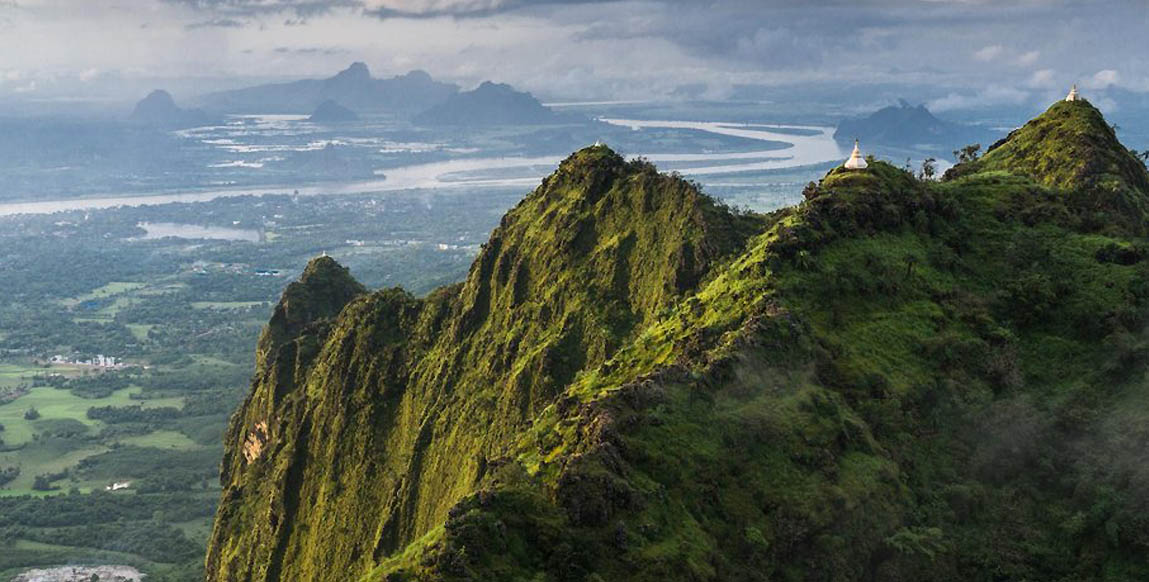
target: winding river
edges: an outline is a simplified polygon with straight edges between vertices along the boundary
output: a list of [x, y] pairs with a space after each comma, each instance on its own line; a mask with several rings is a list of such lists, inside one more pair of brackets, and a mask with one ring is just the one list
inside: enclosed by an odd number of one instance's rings
[[[536, 157], [485, 157], [456, 159], [387, 169], [385, 175], [377, 179], [340, 183], [326, 183], [299, 187], [261, 186], [122, 196], [113, 195], [74, 199], [0, 203], [0, 216], [23, 214], [42, 214], [62, 211], [162, 204], [176, 202], [201, 202], [229, 196], [275, 194], [328, 195], [366, 194], [379, 192], [424, 189], [443, 189], [533, 186], [563, 159], [557, 155]], [[687, 129], [762, 141], [785, 142], [792, 145], [783, 149], [728, 153], [683, 153], [653, 154], [642, 156], [668, 170], [695, 177], [770, 170], [819, 164], [842, 158], [844, 154], [832, 137], [833, 127], [745, 124], [714, 122], [638, 120], [603, 118], [603, 122], [640, 131], [646, 128]]]

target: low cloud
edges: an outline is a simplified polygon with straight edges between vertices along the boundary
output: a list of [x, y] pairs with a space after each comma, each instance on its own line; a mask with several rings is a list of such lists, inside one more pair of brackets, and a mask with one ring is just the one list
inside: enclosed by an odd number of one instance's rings
[[272, 51], [279, 54], [308, 55], [344, 55], [349, 54], [350, 50], [340, 47], [277, 47]]
[[1083, 83], [1085, 87], [1093, 89], [1105, 89], [1120, 82], [1120, 75], [1117, 70], [1107, 69], [1099, 71], [1088, 80]]
[[170, 4], [185, 6], [195, 10], [212, 12], [225, 15], [246, 17], [282, 13], [292, 13], [302, 17], [319, 16], [340, 8], [362, 8], [363, 4], [358, 0], [162, 0]]
[[987, 46], [975, 52], [973, 56], [977, 61], [987, 62], [996, 61], [1004, 52], [1004, 47], [1000, 45], [990, 45], [992, 46]]
[[366, 0], [365, 7], [368, 11], [380, 16], [423, 16], [487, 14], [511, 7], [518, 3], [511, 0]]
[[[383, 75], [420, 67], [445, 80], [466, 84], [497, 78], [549, 98], [655, 99], [665, 97], [712, 98], [754, 87], [812, 84], [829, 90], [867, 88], [882, 95], [932, 96], [938, 110], [989, 107], [1062, 93], [1075, 80], [1095, 94], [1107, 86], [1149, 92], [1149, 63], [1141, 58], [1147, 11], [1127, 0], [935, 0], [821, 0], [817, 3], [782, 0], [137, 0], [99, 0], [78, 12], [62, 0], [39, 0], [43, 9], [0, 11], [17, 22], [0, 37], [0, 67], [43, 73], [91, 69], [130, 76], [325, 77], [354, 60], [368, 61]], [[100, 51], [77, 51], [74, 46], [101, 46]], [[45, 79], [39, 92], [56, 89]], [[20, 83], [3, 83], [4, 92]]]
[[1041, 53], [1035, 50], [1033, 51], [1026, 52], [1017, 57], [1016, 61], [1018, 65], [1025, 66], [1030, 66], [1036, 63], [1040, 57]]
[[184, 29], [193, 30], [208, 28], [241, 28], [245, 26], [245, 22], [232, 18], [215, 18], [186, 24]]
[[1027, 83], [1027, 86], [1038, 89], [1048, 89], [1056, 86], [1056, 73], [1051, 69], [1043, 69], [1034, 72]]
[[992, 86], [973, 94], [967, 94], [951, 93], [944, 97], [929, 102], [927, 106], [931, 111], [940, 112], [955, 110], [982, 109], [1006, 105], [1018, 105], [1028, 102], [1032, 96], [1029, 91], [1005, 86]]

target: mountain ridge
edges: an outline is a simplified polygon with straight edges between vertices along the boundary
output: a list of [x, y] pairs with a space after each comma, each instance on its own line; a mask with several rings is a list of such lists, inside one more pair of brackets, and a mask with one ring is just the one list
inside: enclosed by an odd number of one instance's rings
[[410, 114], [443, 101], [458, 91], [457, 85], [435, 81], [425, 71], [415, 71], [385, 79], [375, 79], [365, 63], [356, 62], [334, 76], [322, 79], [306, 79], [282, 83], [269, 84], [207, 94], [199, 97], [197, 102], [208, 110], [232, 113], [310, 113], [325, 101], [332, 100], [355, 111], [364, 112], [384, 112]]
[[251, 394], [229, 427], [220, 507], [207, 562], [208, 580], [767, 580], [964, 580], [998, 576], [1016, 579], [1136, 580], [1149, 574], [1143, 545], [1149, 478], [1136, 470], [1147, 400], [1149, 270], [1135, 215], [1098, 232], [1088, 192], [1077, 195], [1001, 169], [975, 170], [937, 184], [876, 160], [863, 172], [836, 168], [806, 190], [803, 204], [762, 216], [734, 214], [683, 181], [598, 146], [576, 152], [502, 220], [463, 281], [418, 299], [397, 288], [363, 294], [333, 262], [319, 258], [308, 271], [331, 274], [333, 297], [293, 311], [296, 296], [322, 279], [306, 275], [272, 321], [298, 322], [265, 348]]
[[[378, 436], [349, 437], [335, 448], [360, 458], [383, 443], [413, 451], [413, 459], [392, 469], [409, 476], [355, 490], [388, 510], [376, 525], [342, 526], [384, 528], [375, 536], [366, 531], [354, 550], [313, 554], [298, 533], [303, 525], [281, 526], [291, 518], [315, 528], [331, 527], [294, 496], [324, 495], [322, 488], [276, 494], [269, 509], [276, 517], [274, 527], [247, 532], [236, 530], [227, 508], [221, 511], [216, 532], [226, 546], [209, 556], [209, 562], [228, 569], [226, 555], [239, 545], [249, 551], [272, 546], [271, 553], [248, 564], [247, 577], [258, 571], [271, 580], [318, 559], [344, 569], [395, 551], [431, 527], [485, 470], [496, 450], [586, 362], [602, 361], [647, 318], [701, 278], [707, 265], [739, 243], [726, 232], [710, 242], [703, 237], [710, 220], [732, 221], [724, 215], [707, 210], [713, 204], [680, 179], [658, 176], [648, 164], [626, 162], [605, 147], [582, 149], [562, 163], [557, 173], [508, 214], [479, 255], [465, 283], [439, 290], [421, 301], [395, 288], [352, 300], [334, 322], [327, 311], [318, 333], [298, 325], [285, 329], [304, 330], [301, 336], [266, 343], [279, 349], [262, 348], [256, 389], [229, 432], [231, 440], [279, 442], [296, 451], [267, 467], [232, 454], [225, 461], [229, 483], [225, 504], [237, 503], [254, 471], [306, 485], [332, 478], [312, 458], [338, 463], [327, 446], [309, 442], [307, 435], [323, 426], [323, 434], [340, 435], [348, 422], [364, 423], [359, 414], [380, 415]], [[327, 375], [331, 361], [345, 359], [389, 372], [382, 377], [384, 399], [408, 403], [393, 412], [345, 410], [338, 394], [369, 399], [360, 386]], [[665, 221], [682, 223], [676, 230], [652, 229], [653, 221], [625, 221], [627, 207], [636, 212], [658, 212]], [[436, 438], [434, 427], [461, 424], [475, 435], [485, 418], [500, 419], [483, 438], [459, 436], [454, 428]], [[461, 418], [444, 417], [442, 399], [469, 413]], [[299, 283], [275, 312], [290, 313]], [[616, 262], [632, 255], [647, 257], [623, 271]], [[315, 383], [340, 382], [345, 388], [316, 393]], [[355, 508], [340, 514], [362, 516], [361, 500], [348, 497]], [[654, 184], [663, 184], [667, 201], [651, 197]], [[423, 491], [410, 491], [411, 480], [424, 475]], [[488, 364], [471, 368], [462, 365], [462, 356]], [[342, 411], [330, 417], [311, 410], [310, 406]], [[280, 326], [270, 325], [266, 337], [276, 336]], [[323, 261], [307, 269], [332, 270]], [[559, 278], [540, 287], [547, 273]], [[531, 298], [534, 293], [546, 293], [545, 301]], [[459, 461], [444, 465], [444, 455]], [[312, 478], [292, 477], [294, 470]], [[329, 507], [341, 504], [331, 497]]]

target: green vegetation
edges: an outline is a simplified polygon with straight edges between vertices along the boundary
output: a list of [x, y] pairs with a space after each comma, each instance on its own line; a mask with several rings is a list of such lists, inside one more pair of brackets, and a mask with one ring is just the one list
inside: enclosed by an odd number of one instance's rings
[[1126, 148], [1118, 141], [1114, 128], [1109, 125], [1100, 112], [1086, 101], [1067, 102], [1063, 101], [1055, 104], [1044, 114], [1030, 122], [990, 148], [984, 157], [974, 163], [960, 165], [950, 171], [956, 175], [977, 171], [1005, 171], [1029, 177], [1043, 186], [1071, 192], [1070, 204], [1080, 207], [1082, 218], [1098, 229], [1117, 223], [1125, 230], [1144, 235], [1146, 219], [1149, 215], [1149, 180], [1146, 176], [1144, 163], [1135, 152]]
[[53, 566], [66, 563], [112, 563], [132, 565], [150, 573], [148, 577], [168, 582], [202, 579], [202, 569], [195, 563], [200, 551], [198, 538], [190, 538], [166, 522], [186, 522], [203, 519], [214, 511], [215, 505], [211, 494], [186, 495], [164, 494], [143, 495], [72, 492], [64, 495], [42, 498], [28, 496], [0, 498], [0, 576], [12, 575], [30, 566]]
[[[215, 500], [225, 425], [249, 385], [259, 331], [288, 280], [277, 273], [295, 272], [324, 250], [341, 257], [374, 286], [394, 281], [422, 291], [461, 276], [501, 211], [520, 195], [493, 191], [482, 197], [393, 194], [384, 203], [366, 197], [239, 197], [203, 203], [0, 217], [0, 264], [4, 264], [4, 302], [0, 302], [0, 468], [0, 499], [43, 498], [42, 512], [66, 511], [73, 490], [83, 498], [99, 495], [113, 482], [132, 484], [115, 493], [151, 508], [141, 519], [118, 505], [101, 505], [103, 511], [76, 515], [54, 532], [31, 526], [0, 531], [0, 581], [25, 568], [87, 561], [136, 565], [153, 580], [203, 580], [202, 564], [213, 511], [192, 518], [156, 511], [165, 499]], [[139, 222], [181, 222], [190, 215], [214, 225], [268, 231], [267, 241], [162, 239], [140, 240]], [[197, 551], [162, 555], [170, 527], [180, 529]], [[113, 356], [124, 366], [106, 368], [78, 363], [100, 355]], [[156, 546], [149, 549], [134, 542], [154, 534]], [[115, 546], [76, 542], [82, 538], [122, 544]], [[33, 407], [41, 417], [27, 421], [23, 415]], [[459, 248], [439, 249], [444, 240]]]
[[[689, 184], [595, 146], [578, 152], [504, 218], [462, 282], [418, 299], [398, 288], [368, 293], [332, 260], [317, 259], [285, 294], [261, 340], [254, 388], [228, 429], [221, 500], [207, 562], [207, 580], [547, 581], [666, 580], [1137, 580], [1149, 578], [1143, 450], [1149, 367], [1149, 271], [1139, 202], [1149, 195], [1144, 168], [1120, 165], [1127, 153], [1090, 105], [1056, 105], [1024, 130], [935, 183], [875, 160], [866, 171], [833, 170], [806, 191], [806, 202], [762, 217], [731, 213]], [[1081, 151], [1094, 160], [1062, 183], [1058, 167], [1031, 164], [1049, 150]]]

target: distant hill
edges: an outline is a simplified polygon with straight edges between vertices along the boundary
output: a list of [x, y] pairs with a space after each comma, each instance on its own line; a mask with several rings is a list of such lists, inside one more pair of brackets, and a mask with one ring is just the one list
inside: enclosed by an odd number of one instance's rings
[[359, 116], [353, 111], [332, 100], [326, 100], [319, 105], [309, 117], [309, 121], [319, 123], [339, 123], [359, 120]]
[[414, 118], [415, 123], [427, 125], [477, 126], [486, 125], [527, 125], [552, 123], [571, 120], [568, 116], [560, 115], [542, 105], [531, 93], [516, 91], [511, 85], [494, 83], [488, 81], [473, 90], [454, 95], [441, 104], [430, 108]]
[[170, 94], [164, 90], [155, 90], [138, 102], [130, 116], [131, 121], [143, 124], [166, 127], [191, 127], [209, 124], [209, 116], [203, 111], [199, 109], [185, 109], [178, 107]]
[[883, 108], [866, 117], [847, 119], [840, 122], [834, 134], [836, 140], [844, 142], [859, 139], [868, 145], [874, 145], [944, 152], [948, 152], [971, 143], [992, 141], [995, 137], [990, 131], [979, 127], [945, 121], [936, 117], [923, 105], [913, 106], [903, 100], [896, 105]]
[[415, 71], [388, 79], [377, 79], [372, 77], [365, 63], [357, 62], [336, 75], [326, 79], [308, 79], [284, 83], [261, 85], [237, 90], [212, 93], [201, 97], [198, 102], [209, 110], [233, 113], [310, 113], [325, 101], [331, 100], [357, 112], [380, 111], [409, 114], [443, 102], [459, 91], [457, 85], [435, 81], [427, 72]]

